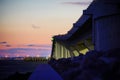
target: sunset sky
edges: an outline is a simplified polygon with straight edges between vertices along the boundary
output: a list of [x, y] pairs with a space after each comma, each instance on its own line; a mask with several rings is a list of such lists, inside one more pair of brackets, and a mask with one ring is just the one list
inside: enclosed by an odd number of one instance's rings
[[75, 22], [79, 19], [82, 14], [82, 11], [88, 7], [88, 5], [93, 1], [91, 0], [0, 0], [0, 57], [2, 56], [11, 57], [18, 56], [16, 57], [23, 56], [49, 56], [51, 52], [52, 36], [60, 34], [64, 34], [67, 33]]

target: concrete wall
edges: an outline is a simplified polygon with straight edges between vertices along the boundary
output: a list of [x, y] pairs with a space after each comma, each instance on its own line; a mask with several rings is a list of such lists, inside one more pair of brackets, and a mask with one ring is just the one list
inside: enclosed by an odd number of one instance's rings
[[99, 18], [95, 20], [94, 21], [95, 25], [94, 23], [95, 30], [93, 31], [95, 31], [94, 35], [95, 41], [95, 49], [98, 51], [105, 51], [116, 48], [120, 48], [120, 15], [113, 15], [109, 16], [106, 16]]

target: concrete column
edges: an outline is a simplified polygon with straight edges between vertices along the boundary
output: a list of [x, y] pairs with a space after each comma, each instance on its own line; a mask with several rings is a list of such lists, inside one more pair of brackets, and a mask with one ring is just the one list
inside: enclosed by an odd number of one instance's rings
[[61, 53], [62, 59], [64, 57], [63, 46], [61, 44]]
[[63, 57], [66, 58], [65, 46], [64, 48], [63, 46]]
[[62, 56], [61, 45], [59, 45], [60, 49], [59, 54], [60, 52], [60, 58], [62, 58]]
[[58, 59], [61, 58], [60, 50], [60, 46], [58, 42], [57, 45], [57, 51]]
[[66, 58], [67, 51], [66, 53], [65, 48], [63, 45], [62, 48], [63, 58]]
[[67, 48], [67, 58], [70, 57], [71, 57], [70, 54], [70, 52]]
[[74, 46], [74, 48], [77, 52], [79, 56], [81, 54], [78, 48]]
[[57, 57], [57, 43], [55, 43], [55, 53], [54, 54], [56, 59]]

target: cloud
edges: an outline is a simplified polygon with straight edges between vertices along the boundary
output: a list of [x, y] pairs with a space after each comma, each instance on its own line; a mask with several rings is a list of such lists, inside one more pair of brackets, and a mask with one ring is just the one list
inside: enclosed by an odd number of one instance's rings
[[64, 2], [61, 4], [65, 4], [74, 5], [88, 5], [92, 2]]
[[51, 45], [47, 44], [42, 45], [40, 44], [29, 44], [24, 46], [27, 46], [25, 47], [37, 48], [42, 49], [46, 49], [50, 50], [51, 49]]
[[32, 24], [32, 28], [36, 29], [40, 29], [40, 26], [35, 26], [37, 25]]
[[0, 42], [0, 44], [7, 44], [7, 42]]
[[9, 45], [8, 42], [3, 41], [5, 42], [0, 42], [0, 45], [7, 47], [11, 47], [10, 43]]
[[12, 46], [8, 44], [7, 44], [3, 46], [10, 47]]
[[25, 46], [34, 47], [51, 47], [51, 45], [47, 44], [43, 45], [37, 44], [29, 44]]

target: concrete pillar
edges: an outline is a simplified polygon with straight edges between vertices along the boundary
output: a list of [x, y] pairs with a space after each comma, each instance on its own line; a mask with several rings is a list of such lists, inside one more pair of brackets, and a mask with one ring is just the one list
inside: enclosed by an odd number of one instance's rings
[[62, 45], [63, 49], [63, 58], [66, 58], [66, 54], [67, 54], [65, 51], [65, 47], [63, 46]]
[[67, 51], [68, 57], [71, 57], [70, 52], [67, 48]]
[[57, 44], [57, 51], [58, 59], [61, 58], [61, 52], [60, 54], [61, 49], [60, 51], [60, 46], [58, 42]]
[[66, 48], [67, 58], [69, 57], [69, 52]]
[[55, 53], [54, 54], [56, 59], [57, 57], [57, 43], [55, 43]]
[[60, 58], [62, 58], [62, 48], [61, 44], [59, 44], [59, 48]]
[[63, 46], [61, 44], [61, 56], [63, 59]]

